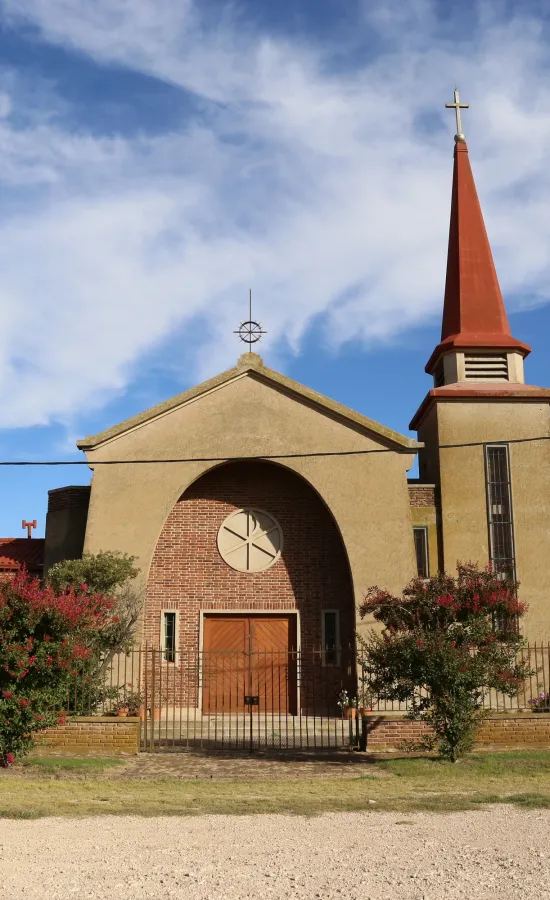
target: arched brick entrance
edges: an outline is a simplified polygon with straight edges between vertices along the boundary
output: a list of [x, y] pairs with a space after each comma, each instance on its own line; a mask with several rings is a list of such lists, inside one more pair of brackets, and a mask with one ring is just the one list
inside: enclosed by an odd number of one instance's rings
[[[261, 462], [243, 462], [221, 466], [200, 477], [180, 498], [167, 518], [159, 538], [149, 573], [144, 628], [145, 642], [164, 649], [164, 663], [177, 667], [179, 657], [189, 659], [200, 651], [205, 659], [219, 653], [226, 671], [238, 657], [243, 639], [254, 653], [268, 653], [270, 661], [299, 650], [304, 661], [316, 652], [335, 705], [341, 680], [341, 658], [327, 651], [329, 641], [347, 649], [354, 645], [355, 615], [351, 577], [341, 536], [330, 511], [306, 481], [282, 466]], [[239, 547], [233, 557], [227, 555], [220, 531], [228, 520], [230, 552], [233, 520], [237, 534], [247, 527], [245, 514], [236, 519], [227, 519], [239, 510], [252, 510], [261, 532], [268, 532], [274, 521], [281, 530], [281, 547], [273, 533], [273, 545], [259, 543], [250, 567], [260, 566], [261, 571], [239, 571], [247, 566], [247, 556]], [[209, 694], [187, 699], [206, 709], [228, 703], [228, 685], [234, 675], [223, 675], [225, 687], [209, 685]], [[265, 681], [258, 677], [259, 690], [264, 692], [265, 707], [278, 702], [274, 694], [281, 693], [281, 676], [277, 674], [275, 687], [265, 688]], [[290, 680], [282, 686], [289, 713], [297, 701], [291, 666], [284, 677]], [[308, 676], [305, 663], [301, 675], [303, 704]], [[266, 568], [261, 568], [262, 546], [265, 550]], [[238, 704], [244, 701], [245, 688], [241, 687]]]

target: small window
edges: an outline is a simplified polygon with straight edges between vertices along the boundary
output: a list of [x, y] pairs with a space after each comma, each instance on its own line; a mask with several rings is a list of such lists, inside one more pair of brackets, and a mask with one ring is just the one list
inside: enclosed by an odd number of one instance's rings
[[323, 665], [330, 666], [339, 664], [339, 649], [340, 633], [339, 612], [334, 610], [324, 610], [322, 613], [322, 637], [323, 659]]
[[427, 527], [413, 527], [415, 550], [416, 554], [417, 572], [419, 578], [429, 578], [429, 564], [428, 541], [428, 531]]
[[490, 559], [496, 572], [505, 577], [516, 578], [516, 568], [514, 542], [509, 452], [507, 444], [495, 445], [486, 445], [486, 476]]
[[163, 656], [164, 660], [168, 662], [175, 662], [176, 650], [176, 611], [172, 612], [162, 612], [162, 629], [161, 636]]

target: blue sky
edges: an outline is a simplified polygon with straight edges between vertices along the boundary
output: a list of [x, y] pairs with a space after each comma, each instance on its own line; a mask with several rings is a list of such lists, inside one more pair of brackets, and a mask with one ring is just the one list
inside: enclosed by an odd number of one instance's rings
[[[438, 338], [443, 292], [455, 121], [444, 107], [456, 83], [471, 106], [462, 121], [514, 335], [534, 346], [526, 371], [531, 383], [550, 385], [549, 341], [550, 77], [546, 2], [467, 3], [389, 0], [244, 0], [235, 4], [210, 0], [0, 0], [0, 306], [0, 365], [1, 401], [0, 459], [78, 459], [74, 440], [111, 425], [232, 365], [242, 349], [232, 332], [246, 314], [248, 287], [253, 289], [256, 313], [268, 332], [261, 349], [267, 364], [403, 432], [430, 384], [422, 369]], [[0, 535], [19, 535], [22, 517], [38, 519], [43, 533], [48, 488], [89, 480], [87, 468], [0, 470]]]

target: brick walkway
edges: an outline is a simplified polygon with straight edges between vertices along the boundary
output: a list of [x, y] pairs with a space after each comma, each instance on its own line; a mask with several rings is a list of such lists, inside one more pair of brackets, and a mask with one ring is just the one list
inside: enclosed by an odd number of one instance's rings
[[108, 771], [108, 777], [115, 779], [140, 779], [155, 778], [257, 780], [340, 777], [379, 776], [384, 777], [384, 773], [375, 768], [372, 761], [362, 755], [341, 754], [330, 757], [316, 757], [276, 758], [260, 756], [244, 756], [232, 755], [164, 752], [153, 754], [142, 754], [129, 760], [124, 766]]
[[[141, 753], [137, 756], [124, 757], [123, 763], [100, 771], [61, 769], [56, 772], [54, 777], [63, 779], [104, 778], [111, 780], [142, 780], [158, 778], [192, 780], [283, 780], [324, 778], [387, 777], [387, 773], [375, 766], [373, 758], [360, 754], [338, 754], [319, 756], [298, 756], [272, 757], [263, 755], [203, 754], [196, 752], [165, 752], [155, 753]], [[47, 773], [34, 766], [16, 766], [12, 768], [0, 769], [0, 777], [52, 777], [51, 771]], [[67, 758], [72, 754], [49, 752], [48, 757]], [[377, 759], [388, 758], [393, 754], [377, 754]], [[35, 755], [43, 756], [38, 748]]]

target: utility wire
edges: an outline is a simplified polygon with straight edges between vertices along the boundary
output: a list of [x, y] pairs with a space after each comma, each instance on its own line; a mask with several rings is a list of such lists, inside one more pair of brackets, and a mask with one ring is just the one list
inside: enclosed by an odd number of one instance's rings
[[[169, 459], [117, 460], [90, 460], [0, 461], [0, 467], [65, 466], [96, 466], [166, 464], [202, 462], [236, 462], [304, 458], [337, 457], [358, 456], [372, 454], [395, 453], [417, 453], [417, 449], [403, 447], [402, 449], [390, 448], [377, 448], [361, 450], [337, 451], [284, 454], [275, 454], [229, 457], [193, 457]], [[440, 450], [492, 445], [497, 444], [519, 444], [550, 440], [550, 435], [512, 439], [497, 441], [476, 441], [451, 444], [436, 444], [435, 447]]]

